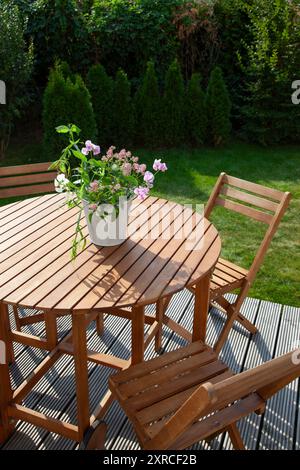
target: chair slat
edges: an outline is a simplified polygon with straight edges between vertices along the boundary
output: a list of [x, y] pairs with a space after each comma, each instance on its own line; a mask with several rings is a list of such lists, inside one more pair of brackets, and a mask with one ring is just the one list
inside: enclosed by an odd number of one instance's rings
[[216, 361], [202, 366], [195, 370], [193, 374], [182, 375], [181, 377], [171, 382], [163, 384], [156, 388], [145, 392], [133, 397], [127, 399], [128, 407], [135, 410], [138, 410], [155, 403], [174, 394], [174, 392], [182, 391], [195, 385], [210, 380], [214, 377], [226, 371], [228, 367], [220, 361]]
[[276, 201], [281, 202], [284, 194], [280, 191], [276, 189], [266, 187], [259, 184], [254, 183], [230, 176], [226, 174], [224, 175], [222, 180], [223, 184], [228, 184], [237, 187], [237, 188], [247, 190], [260, 195], [263, 196], [274, 199]]
[[[284, 377], [285, 381], [290, 375], [290, 382], [294, 379], [295, 375], [300, 375], [300, 364], [294, 363], [292, 359], [294, 352], [289, 352], [289, 353], [265, 363], [253, 369], [248, 370], [228, 379], [211, 386], [209, 384], [209, 393], [214, 409], [225, 406], [249, 394], [267, 387], [275, 382], [280, 382]], [[205, 388], [206, 384], [203, 385]]]
[[19, 186], [23, 186], [38, 183], [48, 182], [52, 182], [58, 174], [55, 172], [48, 172], [46, 173], [37, 173], [29, 175], [15, 176], [10, 177], [0, 178], [0, 187], [2, 188], [6, 187], [4, 188]]
[[167, 355], [152, 359], [151, 364], [147, 363], [136, 364], [134, 368], [130, 368], [120, 372], [115, 376], [111, 377], [112, 381], [112, 385], [115, 383], [125, 383], [129, 381], [145, 375], [148, 372], [152, 372], [157, 363], [157, 370], [179, 360], [185, 358], [187, 354], [193, 355], [198, 353], [208, 348], [203, 343], [199, 341], [200, 342], [195, 342], [185, 348], [181, 348], [173, 351]]
[[214, 414], [202, 421], [198, 421], [193, 425], [183, 434], [178, 438], [172, 446], [172, 449], [176, 450], [180, 450], [188, 448], [198, 440], [204, 440], [221, 431], [232, 423], [233, 423], [248, 415], [263, 406], [264, 402], [257, 394], [253, 394], [243, 400]]
[[221, 194], [228, 197], [253, 205], [257, 207], [275, 212], [278, 208], [278, 204], [270, 200], [255, 196], [255, 195], [241, 191], [229, 186], [223, 186], [221, 190]]
[[[197, 389], [199, 385], [196, 385], [188, 389], [173, 395], [173, 396], [152, 405], [143, 409], [136, 414], [137, 419], [141, 425], [145, 425], [156, 421], [175, 412], [192, 394]], [[232, 376], [234, 374], [229, 369], [223, 373], [211, 379], [209, 383], [216, 383], [220, 381], [224, 380]]]
[[[243, 275], [243, 277], [247, 275], [249, 271], [225, 259], [221, 258], [219, 258], [217, 265], [221, 265], [229, 268], [234, 271]], [[221, 268], [222, 267], [218, 268], [221, 269]]]
[[208, 349], [189, 358], [188, 363], [188, 370], [187, 368], [187, 364], [185, 360], [171, 364], [169, 367], [161, 369], [143, 377], [136, 381], [120, 385], [119, 389], [121, 394], [128, 397], [135, 395], [151, 387], [161, 385], [174, 379], [184, 372], [192, 371], [191, 370], [211, 362], [215, 360], [215, 355], [213, 351]]
[[49, 168], [51, 164], [51, 162], [46, 162], [42, 163], [37, 163], [24, 165], [20, 165], [7, 167], [0, 167], [0, 176], [24, 175], [27, 174], [39, 173], [48, 171]]
[[244, 205], [229, 200], [218, 198], [217, 197], [216, 204], [225, 208], [241, 214], [247, 216], [256, 220], [264, 223], [269, 224], [272, 222], [273, 216], [271, 216], [271, 215]]
[[40, 194], [54, 191], [54, 182], [51, 183], [39, 184], [31, 186], [22, 186], [15, 188], [10, 188], [0, 189], [0, 198], [7, 198], [11, 197], [28, 195], [35, 194]]

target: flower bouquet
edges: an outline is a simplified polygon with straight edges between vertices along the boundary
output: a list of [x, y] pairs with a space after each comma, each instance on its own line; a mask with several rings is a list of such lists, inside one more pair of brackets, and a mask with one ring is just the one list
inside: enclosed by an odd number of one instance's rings
[[55, 181], [56, 192], [66, 192], [66, 204], [70, 207], [78, 207], [79, 211], [71, 253], [73, 259], [75, 259], [80, 246], [84, 249], [86, 241], [81, 224], [82, 211], [84, 211], [91, 241], [97, 245], [104, 246], [111, 246], [121, 244], [126, 238], [128, 216], [132, 199], [136, 197], [144, 201], [154, 184], [156, 173], [167, 171], [167, 165], [157, 158], [153, 164], [154, 173], [148, 171], [145, 163], [139, 163], [139, 158], [124, 149], [117, 152], [114, 146], [110, 147], [106, 153], [102, 155], [100, 147], [87, 140], [83, 146], [79, 139], [80, 129], [73, 124], [56, 127], [58, 133], [69, 134], [69, 144], [63, 150], [60, 158], [51, 165], [50, 169], [57, 169], [59, 173]]

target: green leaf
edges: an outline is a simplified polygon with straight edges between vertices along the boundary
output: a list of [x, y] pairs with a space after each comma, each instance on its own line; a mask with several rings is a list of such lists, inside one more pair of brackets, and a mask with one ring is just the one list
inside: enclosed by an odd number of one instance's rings
[[73, 149], [72, 152], [73, 155], [77, 158], [84, 162], [88, 161], [87, 160], [86, 156], [81, 153], [80, 151], [76, 150]]
[[62, 125], [60, 126], [58, 126], [54, 129], [56, 129], [56, 132], [64, 134], [69, 133], [70, 130], [68, 126]]
[[71, 132], [78, 134], [81, 132], [81, 129], [74, 124], [71, 124], [70, 129]]

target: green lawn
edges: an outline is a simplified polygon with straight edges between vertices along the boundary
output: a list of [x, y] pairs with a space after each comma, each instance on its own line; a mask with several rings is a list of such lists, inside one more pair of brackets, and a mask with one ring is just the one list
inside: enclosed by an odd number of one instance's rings
[[[159, 176], [153, 194], [182, 203], [205, 203], [220, 172], [224, 171], [232, 175], [292, 193], [293, 198], [290, 206], [276, 234], [250, 294], [252, 296], [284, 304], [300, 306], [300, 150], [295, 147], [284, 147], [264, 148], [238, 143], [234, 143], [223, 149], [210, 149], [206, 148], [195, 150], [181, 149], [157, 151], [136, 150], [135, 154], [150, 165], [155, 157], [167, 162], [169, 170], [166, 174]], [[262, 238], [266, 226], [217, 207], [211, 218], [221, 233], [223, 248], [222, 256], [245, 267], [249, 267], [253, 256]], [[29, 140], [22, 142], [14, 142], [10, 147], [5, 164], [29, 163], [43, 160], [42, 146]]]

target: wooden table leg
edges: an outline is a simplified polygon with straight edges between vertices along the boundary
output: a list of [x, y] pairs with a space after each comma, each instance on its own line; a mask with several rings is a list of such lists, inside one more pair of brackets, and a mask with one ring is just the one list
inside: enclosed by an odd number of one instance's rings
[[136, 364], [144, 361], [144, 307], [138, 307], [132, 309], [132, 355], [131, 364]]
[[100, 337], [104, 332], [104, 315], [101, 311], [101, 313], [99, 313], [96, 319], [96, 327], [97, 333]]
[[14, 427], [7, 414], [7, 408], [12, 399], [12, 391], [9, 373], [9, 359], [11, 354], [12, 344], [10, 337], [10, 329], [7, 305], [0, 303], [0, 338], [1, 346], [0, 350], [2, 354], [0, 358], [0, 443], [5, 442], [13, 431]]
[[73, 314], [72, 317], [72, 326], [75, 370], [76, 391], [77, 407], [78, 428], [79, 432], [79, 438], [82, 440], [84, 434], [90, 424], [89, 397], [88, 374], [87, 355], [86, 324], [85, 315]]
[[208, 315], [210, 291], [209, 292], [210, 284], [210, 273], [198, 282], [195, 288], [195, 302], [194, 311], [193, 328], [192, 341], [196, 341], [200, 340], [205, 342], [206, 335], [207, 319]]
[[51, 311], [49, 311], [44, 313], [46, 332], [46, 336], [49, 350], [54, 349], [58, 342], [57, 331], [57, 319], [55, 313]]

